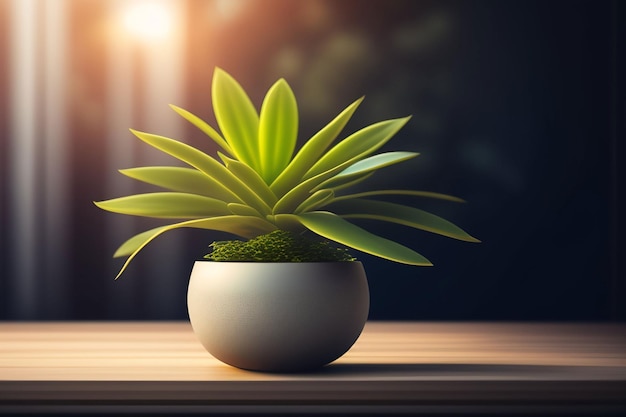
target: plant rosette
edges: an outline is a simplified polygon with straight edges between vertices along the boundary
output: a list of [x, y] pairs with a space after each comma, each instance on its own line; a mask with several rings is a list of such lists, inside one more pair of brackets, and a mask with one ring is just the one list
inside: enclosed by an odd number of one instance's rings
[[[364, 98], [356, 100], [296, 150], [298, 127], [298, 109], [294, 94], [285, 79], [278, 80], [267, 92], [259, 112], [238, 82], [223, 70], [216, 68], [212, 82], [212, 104], [219, 131], [187, 110], [171, 105], [176, 112], [203, 132], [218, 145], [219, 149], [214, 157], [180, 141], [130, 129], [135, 136], [149, 145], [183, 162], [188, 166], [151, 166], [119, 170], [125, 176], [163, 188], [167, 191], [138, 194], [94, 203], [102, 209], [120, 214], [176, 220], [171, 223], [139, 233], [126, 241], [115, 252], [114, 257], [127, 257], [117, 277], [146, 245], [165, 232], [181, 228], [195, 228], [226, 232], [252, 243], [273, 235], [272, 242], [284, 245], [288, 262], [282, 262], [280, 257], [265, 259], [275, 248], [257, 249], [242, 257], [241, 253], [233, 259], [221, 257], [195, 262], [188, 289], [188, 310], [194, 331], [208, 351], [224, 362], [241, 368], [262, 371], [296, 371], [317, 368], [335, 360], [348, 350], [357, 339], [366, 321], [370, 302], [366, 279], [361, 263], [350, 258], [340, 261], [324, 256], [311, 260], [307, 257], [319, 249], [320, 242], [305, 243], [304, 258], [293, 256], [295, 242], [307, 235], [340, 246], [331, 250], [335, 255], [345, 247], [400, 263], [419, 266], [432, 266], [431, 262], [419, 253], [401, 244], [372, 233], [350, 221], [354, 219], [371, 219], [394, 223], [468, 242], [479, 241], [456, 225], [436, 215], [414, 207], [380, 200], [385, 195], [401, 195], [461, 202], [458, 197], [427, 191], [390, 189], [350, 192], [351, 187], [364, 184], [379, 169], [410, 160], [419, 154], [412, 152], [378, 152], [408, 121], [410, 117], [386, 120], [365, 127], [338, 141], [340, 134]], [[214, 254], [224, 242], [214, 242]], [[276, 240], [277, 230], [287, 233]]]

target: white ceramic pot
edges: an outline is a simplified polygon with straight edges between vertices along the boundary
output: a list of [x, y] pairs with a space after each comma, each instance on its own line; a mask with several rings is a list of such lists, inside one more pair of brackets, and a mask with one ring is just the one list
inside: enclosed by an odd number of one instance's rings
[[192, 270], [188, 290], [188, 309], [191, 323], [195, 333], [208, 352], [223, 362], [236, 367], [250, 370], [272, 372], [293, 372], [310, 370], [324, 366], [343, 355], [357, 340], [365, 324], [369, 310], [369, 291], [365, 272], [361, 262], [280, 263], [229, 262], [197, 261]]

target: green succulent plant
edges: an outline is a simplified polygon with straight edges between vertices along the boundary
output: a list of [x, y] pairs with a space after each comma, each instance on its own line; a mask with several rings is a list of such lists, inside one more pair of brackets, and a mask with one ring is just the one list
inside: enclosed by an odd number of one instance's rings
[[221, 231], [249, 239], [277, 230], [308, 231], [351, 248], [396, 262], [422, 266], [433, 265], [424, 256], [405, 246], [374, 234], [348, 221], [352, 219], [372, 219], [395, 223], [472, 243], [478, 240], [447, 220], [417, 208], [370, 198], [388, 195], [405, 195], [440, 199], [459, 202], [464, 200], [448, 195], [425, 191], [387, 189], [353, 193], [347, 191], [350, 187], [365, 181], [379, 169], [412, 159], [419, 154], [412, 152], [376, 152], [394, 136], [408, 121], [410, 117], [382, 121], [363, 128], [337, 142], [339, 135], [363, 99], [356, 100], [307, 141], [296, 151], [298, 127], [298, 107], [293, 93], [285, 79], [278, 80], [267, 92], [259, 113], [239, 83], [223, 70], [215, 68], [212, 83], [212, 101], [215, 117], [221, 133], [187, 110], [171, 105], [172, 109], [203, 132], [220, 147], [216, 158], [180, 141], [130, 129], [133, 134], [146, 143], [186, 163], [189, 167], [161, 166], [141, 167], [119, 170], [123, 174], [134, 179], [164, 188], [169, 191], [140, 194], [96, 202], [97, 207], [111, 212], [155, 218], [180, 220], [138, 234], [125, 241], [115, 252], [114, 257], [128, 257], [116, 278], [120, 276], [137, 253], [155, 238], [170, 230], [187, 227]]

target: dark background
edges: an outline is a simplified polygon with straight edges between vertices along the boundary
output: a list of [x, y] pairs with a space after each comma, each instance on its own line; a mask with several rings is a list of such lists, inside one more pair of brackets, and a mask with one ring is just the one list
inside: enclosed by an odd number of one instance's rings
[[[464, 320], [625, 320], [624, 160], [625, 120], [624, 72], [625, 6], [619, 1], [325, 1], [249, 0], [240, 11], [235, 25], [214, 29], [199, 10], [212, 2], [186, 0], [185, 7], [184, 102], [179, 105], [210, 120], [210, 81], [214, 66], [222, 67], [240, 81], [257, 106], [273, 81], [284, 76], [295, 91], [301, 109], [301, 139], [311, 135], [350, 102], [364, 94], [366, 99], [346, 131], [352, 131], [375, 121], [412, 114], [412, 120], [384, 149], [421, 152], [418, 158], [377, 175], [373, 182], [388, 187], [432, 190], [461, 196], [468, 204], [409, 200], [419, 206], [451, 220], [484, 242], [473, 245], [389, 224], [367, 223], [375, 232], [413, 247], [433, 261], [435, 268], [412, 268], [356, 253], [365, 264], [371, 289], [371, 319]], [[120, 280], [114, 282], [112, 272], [122, 264], [110, 258], [115, 246], [105, 240], [107, 224], [118, 218], [95, 208], [90, 202], [105, 199], [107, 177], [118, 175], [103, 162], [107, 147], [103, 121], [75, 117], [82, 104], [68, 98], [68, 163], [70, 199], [66, 202], [68, 237], [61, 252], [68, 267], [62, 276], [46, 276], [46, 268], [38, 266], [35, 284], [28, 288], [32, 307], [22, 308], [17, 294], [22, 280], [10, 227], [16, 215], [11, 208], [11, 184], [18, 180], [9, 173], [11, 133], [10, 75], [5, 65], [0, 71], [0, 162], [1, 244], [0, 319], [186, 319], [186, 282], [194, 259], [203, 256], [209, 243], [229, 236], [197, 230], [173, 231], [178, 256], [167, 257], [168, 234], [147, 247]], [[68, 58], [74, 77], [83, 77], [87, 98], [96, 105], [106, 100], [106, 40], [92, 33], [108, 10], [106, 1], [68, 1], [71, 46]], [[29, 257], [36, 265], [55, 241], [37, 241]], [[191, 127], [185, 126], [185, 140], [205, 149], [207, 142]], [[0, 29], [10, 27], [7, 1], [0, 8]], [[10, 57], [6, 32], [0, 47], [0, 56]], [[152, 132], [149, 121], [138, 119], [134, 127]], [[126, 236], [142, 231], [136, 223]], [[142, 78], [140, 62], [135, 77]]]

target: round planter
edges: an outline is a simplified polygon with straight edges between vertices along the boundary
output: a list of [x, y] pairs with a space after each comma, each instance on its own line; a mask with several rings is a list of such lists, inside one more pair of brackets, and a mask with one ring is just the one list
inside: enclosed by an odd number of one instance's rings
[[293, 372], [310, 370], [324, 366], [343, 355], [357, 340], [367, 319], [369, 308], [369, 291], [365, 273], [361, 262], [281, 263], [226, 262], [197, 261], [192, 270], [188, 290], [188, 309], [191, 323], [195, 333], [208, 352], [223, 362], [242, 369], [271, 372]]

